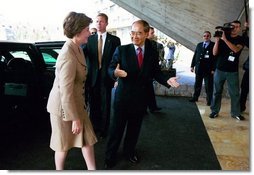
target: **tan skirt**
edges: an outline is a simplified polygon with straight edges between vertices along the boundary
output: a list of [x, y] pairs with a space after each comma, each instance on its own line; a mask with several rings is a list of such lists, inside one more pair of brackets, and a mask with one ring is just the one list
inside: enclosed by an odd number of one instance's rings
[[50, 143], [50, 148], [55, 151], [67, 151], [72, 148], [74, 147], [81, 148], [86, 145], [94, 145], [97, 141], [96, 135], [95, 134], [91, 123], [89, 118], [87, 116], [84, 120], [80, 121], [83, 126], [83, 130], [78, 134], [73, 134], [72, 131], [72, 121], [66, 121], [62, 120], [61, 116], [57, 116], [51, 114], [50, 117], [52, 131]]

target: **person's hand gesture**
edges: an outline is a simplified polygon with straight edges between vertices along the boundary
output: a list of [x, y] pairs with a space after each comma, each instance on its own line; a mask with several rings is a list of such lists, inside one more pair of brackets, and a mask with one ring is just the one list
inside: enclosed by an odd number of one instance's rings
[[125, 72], [125, 71], [120, 69], [120, 64], [117, 64], [117, 66], [114, 72], [115, 77], [126, 77], [127, 76], [127, 72]]
[[172, 77], [168, 79], [167, 82], [171, 87], [178, 87], [180, 85], [176, 80], [180, 77]]

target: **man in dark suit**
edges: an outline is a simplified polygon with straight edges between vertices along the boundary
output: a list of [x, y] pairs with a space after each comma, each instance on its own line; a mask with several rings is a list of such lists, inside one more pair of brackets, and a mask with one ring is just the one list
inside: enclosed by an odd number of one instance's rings
[[118, 79], [118, 85], [115, 90], [113, 118], [110, 124], [110, 129], [106, 151], [105, 168], [110, 168], [115, 165], [116, 161], [117, 152], [121, 142], [125, 130], [125, 134], [123, 150], [127, 159], [133, 163], [137, 163], [139, 160], [135, 149], [141, 128], [143, 118], [147, 105], [147, 93], [149, 86], [149, 84], [153, 78], [160, 83], [169, 88], [170, 86], [175, 87], [180, 86], [175, 77], [168, 79], [162, 74], [159, 64], [157, 51], [152, 48], [153, 47], [151, 43], [147, 38], [149, 30], [149, 24], [143, 20], [138, 20], [132, 24], [132, 29], [131, 34], [132, 44], [117, 47], [108, 70], [109, 75], [115, 80]]
[[213, 92], [213, 76], [215, 64], [215, 59], [213, 55], [213, 50], [214, 42], [211, 41], [211, 34], [208, 30], [203, 33], [203, 39], [204, 41], [197, 44], [193, 58], [191, 64], [191, 72], [194, 72], [194, 68], [195, 70], [195, 74], [196, 74], [195, 78], [194, 91], [193, 97], [188, 101], [193, 102], [194, 102], [198, 101], [202, 87], [203, 80], [204, 80], [205, 86], [206, 95], [207, 105], [210, 106]]
[[114, 82], [109, 76], [107, 72], [113, 54], [117, 46], [121, 45], [120, 39], [116, 36], [110, 34], [106, 32], [106, 28], [108, 24], [108, 16], [103, 13], [98, 13], [96, 21], [97, 34], [91, 35], [88, 40], [88, 42], [84, 48], [84, 51], [88, 57], [87, 60], [88, 72], [86, 84], [88, 102], [89, 106], [90, 118], [94, 128], [95, 132], [98, 137], [106, 137], [108, 132], [110, 117], [111, 97], [111, 93]]
[[[150, 86], [148, 92], [147, 96], [148, 95], [149, 96], [148, 101], [148, 107], [151, 113], [161, 110], [160, 106], [159, 108], [156, 101], [156, 100], [153, 84], [154, 80], [151, 80]], [[157, 41], [153, 40], [155, 39], [154, 30], [154, 28], [152, 27], [150, 27], [148, 37], [147, 37], [151, 42], [155, 50], [158, 52], [159, 56], [160, 59], [164, 59], [164, 48], [162, 44], [157, 42]], [[156, 59], [158, 58], [157, 56]]]

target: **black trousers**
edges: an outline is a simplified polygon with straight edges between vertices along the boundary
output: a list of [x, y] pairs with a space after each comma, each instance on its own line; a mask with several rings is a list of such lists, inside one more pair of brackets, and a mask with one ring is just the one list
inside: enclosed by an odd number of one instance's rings
[[242, 79], [241, 86], [240, 102], [240, 109], [242, 110], [246, 108], [246, 104], [247, 98], [249, 91], [249, 71], [245, 71]]
[[136, 145], [137, 144], [140, 133], [141, 128], [144, 114], [144, 112], [134, 112], [130, 110], [132, 109], [126, 110], [114, 109], [114, 112], [112, 120], [110, 126], [110, 130], [107, 143], [106, 152], [106, 160], [111, 161], [115, 161], [116, 159], [117, 153], [123, 137], [124, 135], [123, 153], [124, 151], [125, 156], [131, 156], [135, 153]]
[[193, 98], [195, 98], [197, 101], [199, 97], [202, 89], [202, 85], [203, 81], [204, 80], [206, 95], [206, 97], [207, 103], [211, 103], [211, 101], [213, 93], [213, 76], [212, 74], [208, 75], [200, 75], [196, 74], [194, 87], [194, 91]]
[[148, 103], [147, 101], [148, 105], [148, 108], [151, 110], [156, 109], [158, 106], [157, 105], [154, 89], [153, 82], [152, 80], [149, 84], [148, 91], [147, 96], [148, 94]]
[[89, 92], [89, 101], [90, 115], [90, 119], [91, 121], [95, 132], [101, 134], [101, 136], [106, 136], [108, 133], [109, 124], [110, 120], [111, 97], [111, 87], [107, 87], [104, 85], [103, 84], [101, 78], [101, 74], [98, 74], [98, 77], [95, 86], [90, 89]]

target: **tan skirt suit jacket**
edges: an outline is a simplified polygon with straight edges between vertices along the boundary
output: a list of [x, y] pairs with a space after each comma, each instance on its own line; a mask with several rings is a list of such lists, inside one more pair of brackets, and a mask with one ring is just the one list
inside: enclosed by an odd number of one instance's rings
[[[51, 138], [50, 143], [50, 148], [56, 151], [66, 151], [73, 147], [77, 147], [81, 148], [85, 145], [91, 145], [96, 144], [97, 140], [85, 106], [84, 92], [84, 88], [87, 72], [87, 68], [84, 54], [81, 48], [75, 44], [74, 44], [71, 39], [67, 40], [57, 58], [55, 74], [55, 78], [52, 89], [50, 93], [47, 105], [47, 110], [50, 114], [50, 118], [52, 130]], [[81, 132], [76, 135], [72, 133], [72, 121], [79, 118], [80, 119], [83, 127]]]

